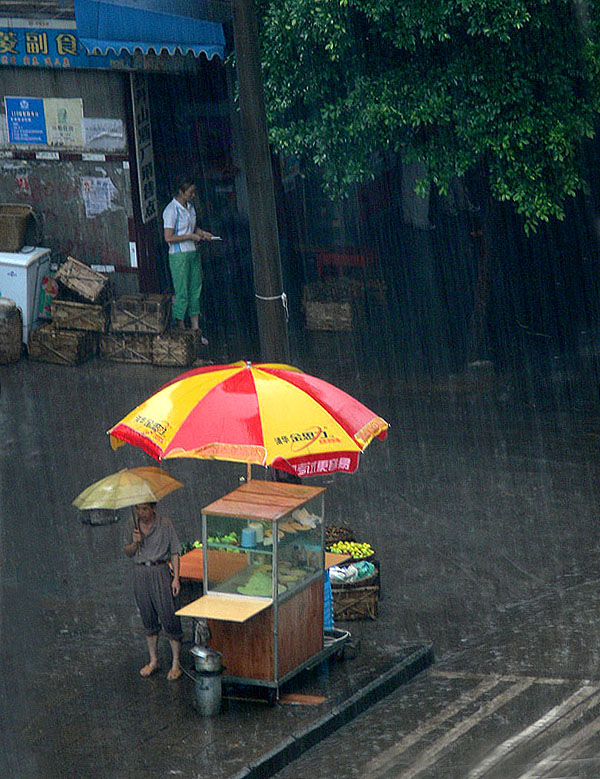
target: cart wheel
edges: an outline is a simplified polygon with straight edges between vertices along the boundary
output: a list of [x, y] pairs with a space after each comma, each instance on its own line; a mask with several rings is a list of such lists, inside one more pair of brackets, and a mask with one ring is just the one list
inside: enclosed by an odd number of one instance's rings
[[348, 641], [344, 647], [344, 654], [347, 659], [355, 659], [358, 655], [360, 651], [360, 639], [357, 638], [351, 641]]
[[278, 697], [278, 692], [277, 688], [267, 688], [267, 701], [268, 705], [273, 706], [277, 703]]

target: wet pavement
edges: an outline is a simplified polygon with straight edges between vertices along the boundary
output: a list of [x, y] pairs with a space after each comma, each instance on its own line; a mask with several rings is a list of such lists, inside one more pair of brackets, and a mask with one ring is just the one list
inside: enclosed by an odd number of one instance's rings
[[452, 779], [550, 777], [597, 779], [600, 774], [600, 661], [597, 638], [597, 618], [600, 602], [597, 578], [557, 583], [535, 598], [499, 609], [495, 627], [491, 631], [463, 642], [461, 648], [451, 653], [348, 724], [344, 729], [328, 737], [276, 775], [277, 779], [336, 779], [342, 775], [331, 761], [332, 754], [345, 763], [344, 776], [380, 779]]
[[[84, 525], [70, 502], [84, 486], [117, 469], [151, 462], [142, 452], [127, 446], [113, 453], [104, 431], [178, 370], [95, 360], [73, 369], [25, 360], [0, 368], [1, 499], [2, 743], [0, 766], [3, 776], [141, 776], [228, 777], [238, 775], [294, 734], [305, 733], [355, 694], [386, 674], [415, 648], [433, 646], [437, 664], [390, 694], [325, 741], [283, 770], [286, 777], [409, 776], [421, 765], [419, 776], [463, 777], [484, 755], [577, 691], [585, 679], [600, 679], [595, 623], [597, 611], [600, 418], [592, 373], [531, 371], [502, 377], [418, 376], [406, 367], [365, 364], [366, 345], [323, 334], [311, 334], [304, 354], [295, 343], [294, 363], [347, 389], [392, 423], [388, 442], [371, 444], [356, 475], [325, 479], [327, 522], [348, 524], [376, 549], [383, 576], [378, 620], [344, 624], [362, 644], [357, 658], [327, 664], [295, 681], [299, 691], [327, 698], [319, 707], [229, 701], [218, 718], [201, 718], [193, 708], [193, 682], [167, 683], [165, 672], [145, 681], [137, 674], [146, 657], [121, 545], [122, 522], [99, 526]], [[200, 508], [236, 486], [245, 469], [237, 464], [184, 461], [169, 461], [165, 467], [187, 487], [165, 498], [161, 510], [174, 519], [182, 540], [198, 538]], [[467, 694], [471, 712], [505, 694], [507, 709], [490, 707], [490, 717], [463, 731], [470, 744], [460, 757], [450, 749], [457, 712], [448, 720], [448, 745], [432, 727], [422, 738], [439, 745], [425, 758], [416, 734]], [[329, 760], [336, 754], [336, 767], [328, 773], [303, 760]], [[476, 693], [484, 677], [500, 680], [481, 694]], [[507, 695], [512, 686], [531, 676], [536, 681]], [[413, 734], [410, 749], [399, 740]], [[163, 668], [169, 655], [162, 644]]]

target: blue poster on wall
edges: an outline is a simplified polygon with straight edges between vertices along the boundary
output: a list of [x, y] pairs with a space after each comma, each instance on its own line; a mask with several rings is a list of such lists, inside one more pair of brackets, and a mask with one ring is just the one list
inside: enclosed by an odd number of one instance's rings
[[34, 144], [47, 145], [47, 137], [43, 98], [17, 97], [5, 97], [5, 101], [9, 143]]

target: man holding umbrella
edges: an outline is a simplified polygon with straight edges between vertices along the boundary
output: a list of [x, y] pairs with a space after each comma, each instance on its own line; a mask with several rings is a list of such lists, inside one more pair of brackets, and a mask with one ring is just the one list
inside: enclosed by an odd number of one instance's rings
[[[168, 680], [175, 680], [181, 677], [180, 654], [183, 635], [180, 618], [176, 616], [174, 599], [180, 592], [179, 565], [181, 545], [171, 521], [156, 514], [156, 503], [148, 502], [135, 505], [135, 515], [126, 534], [124, 552], [134, 562], [134, 595], [144, 627], [149, 654], [149, 661], [139, 672], [144, 677], [148, 677], [158, 669], [158, 637], [162, 627], [169, 641], [172, 652], [172, 665], [167, 675]], [[173, 576], [168, 565], [169, 557], [172, 564]]]
[[[145, 627], [150, 659], [140, 672], [143, 677], [150, 676], [158, 667], [157, 647], [159, 633], [163, 628], [170, 642], [173, 660], [167, 679], [176, 680], [183, 674], [180, 664], [181, 639], [183, 635], [180, 620], [176, 617], [174, 599], [180, 592], [179, 573], [179, 560], [181, 545], [171, 521], [156, 514], [156, 503], [171, 492], [184, 486], [159, 467], [144, 466], [130, 469], [125, 468], [94, 483], [81, 492], [72, 503], [81, 510], [103, 509], [116, 511], [126, 507], [136, 507], [132, 511], [133, 516], [125, 533], [124, 548], [126, 554], [134, 562], [134, 595]], [[173, 577], [168, 566], [169, 557], [172, 563]]]

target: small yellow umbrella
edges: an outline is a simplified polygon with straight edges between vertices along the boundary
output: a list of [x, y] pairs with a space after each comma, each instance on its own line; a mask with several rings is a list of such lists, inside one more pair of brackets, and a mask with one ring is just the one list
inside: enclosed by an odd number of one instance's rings
[[89, 486], [74, 499], [73, 505], [82, 510], [93, 509], [110, 509], [114, 510], [143, 503], [157, 502], [171, 492], [185, 486], [158, 467], [146, 466], [129, 469], [123, 469], [100, 480]]

